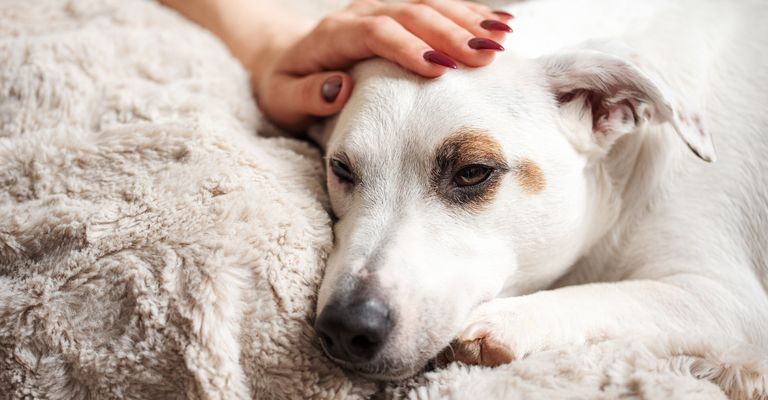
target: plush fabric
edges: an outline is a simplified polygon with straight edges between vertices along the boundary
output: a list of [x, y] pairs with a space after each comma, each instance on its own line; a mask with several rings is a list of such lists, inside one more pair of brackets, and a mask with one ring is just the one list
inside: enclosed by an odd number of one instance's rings
[[155, 3], [138, 0], [26, 1], [0, 2], [0, 398], [97, 399], [367, 398], [568, 398], [768, 398], [768, 357], [764, 352], [719, 338], [661, 338], [598, 343], [541, 353], [496, 369], [452, 365], [400, 383], [378, 384], [346, 374], [323, 356], [312, 331], [314, 298], [333, 239], [319, 151], [303, 141], [258, 137], [260, 122], [243, 70], [216, 38]]

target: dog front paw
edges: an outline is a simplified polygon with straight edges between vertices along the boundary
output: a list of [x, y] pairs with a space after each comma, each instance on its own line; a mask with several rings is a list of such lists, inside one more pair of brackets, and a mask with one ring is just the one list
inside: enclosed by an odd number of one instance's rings
[[468, 324], [447, 350], [445, 355], [446, 359], [473, 365], [496, 366], [524, 358], [529, 354], [547, 349], [557, 345], [577, 342], [578, 331], [563, 333], [560, 325], [559, 316], [551, 313], [552, 307], [546, 304], [538, 304], [530, 299], [536, 299], [532, 298], [502, 298], [492, 300], [477, 307], [470, 316]]
[[478, 322], [470, 325], [451, 345], [446, 351], [446, 358], [450, 361], [455, 361], [471, 365], [496, 366], [509, 363], [516, 359], [511, 343], [506, 343], [495, 336], [490, 325], [482, 322]]

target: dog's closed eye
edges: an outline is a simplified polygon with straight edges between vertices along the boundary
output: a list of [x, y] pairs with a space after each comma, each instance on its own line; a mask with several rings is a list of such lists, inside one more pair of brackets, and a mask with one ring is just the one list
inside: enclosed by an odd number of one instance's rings
[[330, 159], [330, 165], [331, 169], [334, 174], [341, 182], [351, 184], [355, 184], [355, 176], [351, 169], [347, 163], [337, 158]]

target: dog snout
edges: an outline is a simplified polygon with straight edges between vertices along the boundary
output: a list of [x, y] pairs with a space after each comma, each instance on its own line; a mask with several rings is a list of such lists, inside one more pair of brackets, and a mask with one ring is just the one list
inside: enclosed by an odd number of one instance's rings
[[346, 302], [338, 301], [329, 303], [321, 313], [315, 324], [315, 329], [329, 355], [337, 359], [352, 363], [363, 363], [373, 360], [385, 344], [393, 328], [393, 323], [390, 310], [382, 299], [367, 297]]

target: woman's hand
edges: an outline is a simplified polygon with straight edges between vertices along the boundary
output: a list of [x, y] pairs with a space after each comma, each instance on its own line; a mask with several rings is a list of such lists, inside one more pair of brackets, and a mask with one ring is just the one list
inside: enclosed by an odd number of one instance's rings
[[384, 3], [377, 0], [355, 0], [345, 9], [327, 17], [314, 26], [283, 9], [276, 8], [274, 0], [159, 0], [218, 35], [251, 73], [253, 89], [260, 107], [266, 116], [282, 127], [296, 131], [304, 129], [316, 117], [328, 116], [339, 112], [350, 96], [353, 84], [350, 76], [341, 71], [362, 60], [376, 56], [386, 58], [419, 75], [430, 78], [438, 77], [461, 63], [471, 67], [487, 66], [494, 58], [495, 52], [503, 50], [499, 43], [511, 29], [506, 23], [513, 16], [503, 12], [494, 12], [484, 6], [464, 1], [450, 0], [418, 0]]
[[499, 43], [511, 29], [505, 24], [512, 16], [502, 12], [495, 13], [486, 7], [473, 3], [450, 0], [423, 0], [416, 2], [383, 3], [376, 0], [358, 0], [342, 11], [326, 17], [310, 32], [288, 47], [279, 50], [277, 60], [261, 73], [253, 75], [253, 85], [259, 105], [265, 114], [277, 124], [292, 130], [301, 130], [316, 116], [328, 116], [339, 112], [350, 96], [353, 84], [351, 76], [335, 70], [347, 68], [358, 61], [377, 56], [390, 60], [413, 72], [428, 78], [437, 77], [456, 67], [458, 62], [473, 67], [488, 65], [494, 58], [495, 52], [504, 50]]

